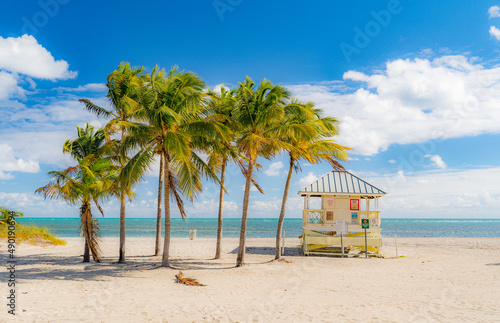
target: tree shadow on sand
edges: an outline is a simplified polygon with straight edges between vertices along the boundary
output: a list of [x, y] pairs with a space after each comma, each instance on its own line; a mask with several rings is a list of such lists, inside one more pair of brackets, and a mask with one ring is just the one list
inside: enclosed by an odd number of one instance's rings
[[[161, 256], [133, 256], [127, 257], [127, 263], [117, 263], [116, 257], [102, 257], [100, 263], [96, 263], [92, 261], [87, 263], [82, 262], [82, 256], [61, 256], [49, 253], [30, 255], [16, 257], [16, 275], [19, 279], [25, 281], [35, 280], [98, 281], [107, 281], [111, 278], [124, 277], [130, 277], [130, 272], [140, 272], [161, 269]], [[225, 270], [237, 268], [234, 259], [223, 258], [217, 259], [170, 258], [170, 267], [164, 269], [181, 270]], [[252, 254], [274, 255], [274, 248], [263, 248], [247, 247], [247, 253]], [[262, 264], [274, 261], [270, 259], [264, 261], [254, 260], [247, 263], [251, 265]], [[0, 262], [6, 264], [9, 259], [7, 254], [0, 254]], [[287, 248], [286, 255], [291, 255], [296, 253], [295, 248]], [[228, 254], [237, 253], [237, 248], [236, 250]]]
[[[275, 248], [273, 247], [246, 247], [245, 249], [245, 253], [249, 254], [270, 255], [275, 255]], [[283, 256], [303, 256], [303, 249], [299, 247], [285, 247]], [[237, 254], [239, 248], [235, 248], [231, 253], [232, 254]]]
[[[59, 280], [86, 281], [90, 280], [103, 281], [110, 277], [126, 277], [130, 271], [141, 271], [154, 269], [157, 261], [153, 259], [150, 261], [137, 261], [131, 260], [124, 264], [119, 264], [112, 261], [116, 259], [103, 257], [101, 263], [92, 262], [88, 263], [82, 263], [82, 256], [59, 256], [51, 254], [38, 254], [36, 255], [31, 255], [16, 257], [16, 275], [19, 279], [24, 281], [31, 280]], [[0, 255], [0, 262], [5, 263], [9, 259], [4, 255]]]

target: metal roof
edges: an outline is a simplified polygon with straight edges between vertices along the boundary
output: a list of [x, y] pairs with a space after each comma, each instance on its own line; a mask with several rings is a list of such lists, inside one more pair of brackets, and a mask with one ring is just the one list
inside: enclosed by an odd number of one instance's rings
[[331, 171], [317, 180], [299, 191], [299, 195], [304, 195], [307, 193], [321, 193], [344, 194], [373, 195], [385, 195], [385, 192], [354, 175], [346, 171]]

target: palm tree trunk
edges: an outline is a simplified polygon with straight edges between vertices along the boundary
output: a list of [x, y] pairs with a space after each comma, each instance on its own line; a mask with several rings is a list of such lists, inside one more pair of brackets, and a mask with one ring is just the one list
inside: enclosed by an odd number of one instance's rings
[[292, 157], [290, 157], [290, 165], [286, 183], [284, 192], [283, 197], [280, 215], [279, 218], [276, 239], [275, 260], [279, 260], [281, 257], [280, 246], [281, 248], [281, 238], [285, 213], [286, 205], [288, 197], [290, 184], [293, 170], [294, 161]]
[[84, 262], [90, 262], [90, 253], [88, 244], [85, 238], [84, 254], [83, 261]]
[[224, 192], [225, 170], [227, 161], [224, 158], [222, 165], [220, 182], [221, 180], [220, 193], [219, 203], [218, 220], [217, 241], [216, 246], [216, 250], [215, 259], [219, 259], [220, 258], [221, 248], [222, 232], [223, 216], [223, 204]]
[[160, 253], [161, 228], [161, 206], [162, 202], [163, 169], [163, 154], [160, 154], [160, 161], [159, 178], [158, 191], [157, 212], [156, 233], [155, 252], [155, 256], [158, 256]]
[[247, 220], [249, 200], [251, 180], [252, 176], [253, 166], [253, 162], [251, 158], [250, 159], [247, 172], [247, 176], [245, 186], [243, 205], [242, 220], [240, 234], [239, 246], [237, 260], [237, 267], [242, 266], [243, 264], [245, 253], [246, 232], [247, 226]]
[[84, 262], [90, 262], [90, 254], [91, 254], [95, 262], [100, 262], [99, 248], [97, 240], [97, 234], [98, 228], [96, 225], [94, 228], [94, 222], [91, 211], [91, 206], [89, 201], [84, 201], [80, 209], [81, 222], [81, 226], [82, 232], [85, 240], [86, 250], [88, 247], [88, 253], [85, 249], [84, 256]]
[[169, 267], [169, 254], [171, 226], [170, 221], [170, 213], [169, 182], [170, 184], [169, 177], [169, 166], [168, 159], [164, 155], [164, 188], [165, 218], [164, 246], [162, 260], [162, 267]]
[[120, 263], [124, 263], [126, 262], [125, 257], [125, 216], [126, 212], [125, 211], [125, 192], [121, 191], [123, 192], [120, 192], [120, 239], [119, 254], [119, 258], [118, 262]]

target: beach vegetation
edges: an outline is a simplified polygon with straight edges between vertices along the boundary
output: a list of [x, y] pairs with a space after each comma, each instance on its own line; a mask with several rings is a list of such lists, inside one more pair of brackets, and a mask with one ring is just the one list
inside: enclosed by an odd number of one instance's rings
[[336, 118], [322, 116], [322, 110], [315, 108], [313, 102], [302, 103], [296, 100], [292, 100], [292, 102], [285, 107], [285, 117], [282, 124], [288, 130], [283, 132], [282, 140], [289, 144], [283, 149], [289, 154], [289, 166], [278, 223], [276, 238], [275, 259], [278, 260], [281, 258], [280, 246], [286, 207], [293, 170], [297, 172], [301, 170], [299, 162], [303, 159], [312, 164], [316, 164], [322, 161], [326, 161], [336, 170], [344, 170], [343, 166], [338, 161], [348, 161], [348, 148], [340, 145], [332, 138], [338, 135], [338, 128], [339, 122]]
[[[107, 88], [107, 96], [112, 110], [108, 110], [98, 106], [88, 99], [79, 99], [88, 111], [96, 115], [110, 119], [104, 128], [106, 137], [110, 151], [108, 155], [119, 168], [121, 172], [129, 160], [129, 153], [127, 149], [126, 140], [130, 134], [127, 130], [131, 121], [133, 121], [139, 109], [139, 104], [146, 78], [143, 67], [139, 68], [132, 68], [129, 63], [122, 62], [107, 78], [106, 86]], [[125, 263], [125, 235], [126, 199], [131, 200], [134, 195], [131, 185], [132, 181], [121, 173], [115, 180], [114, 186], [118, 193], [117, 196], [120, 202], [120, 222], [119, 263]]]
[[285, 117], [285, 107], [290, 97], [290, 92], [280, 85], [274, 85], [269, 80], [264, 80], [258, 85], [248, 76], [245, 81], [239, 84], [236, 94], [236, 101], [234, 117], [239, 126], [236, 140], [236, 144], [240, 152], [245, 156], [247, 165], [246, 167], [244, 195], [242, 210], [242, 219], [237, 260], [237, 267], [244, 264], [247, 223], [250, 193], [252, 182], [254, 167], [258, 167], [257, 158], [262, 157], [269, 159], [287, 147], [289, 144], [281, 140], [284, 134], [282, 132], [284, 129], [281, 124]]
[[15, 241], [20, 243], [25, 242], [37, 245], [43, 244], [60, 245], [65, 245], [67, 242], [56, 237], [52, 233], [48, 228], [34, 225], [21, 225], [15, 218], [24, 217], [23, 213], [19, 211], [16, 211], [12, 214], [10, 210], [4, 207], [0, 207], [0, 239], [5, 239], [12, 238], [12, 234], [8, 232], [15, 232]]
[[[55, 237], [53, 233], [46, 227], [42, 227], [34, 225], [23, 225], [19, 223], [16, 223], [15, 235], [16, 241], [21, 243], [24, 242], [35, 245], [65, 245], [68, 243], [66, 241]], [[9, 233], [8, 226], [0, 224], [0, 238], [5, 239], [9, 238], [8, 233]]]
[[80, 204], [81, 231], [85, 241], [84, 262], [90, 262], [90, 253], [96, 262], [100, 262], [99, 233], [98, 221], [92, 216], [92, 204], [105, 216], [99, 202], [117, 193], [113, 189], [113, 184], [117, 176], [117, 167], [103, 154], [107, 151], [105, 147], [104, 128], [96, 129], [87, 123], [85, 128], [77, 127], [78, 138], [74, 140], [68, 140], [64, 143], [63, 152], [68, 153], [77, 160], [77, 164], [60, 171], [52, 171], [47, 174], [52, 178], [50, 182], [45, 186], [38, 188], [35, 192], [49, 199], [61, 199], [73, 205]]
[[162, 260], [162, 266], [169, 267], [170, 236], [171, 232], [170, 215], [170, 198], [174, 199], [182, 217], [186, 218], [183, 197], [191, 201], [202, 191], [201, 177], [205, 176], [214, 180], [219, 181], [218, 177], [208, 166], [200, 155], [208, 143], [206, 137], [215, 140], [224, 140], [228, 133], [227, 129], [223, 124], [203, 115], [203, 89], [205, 85], [199, 76], [191, 72], [180, 71], [175, 66], [167, 73], [156, 66], [149, 76], [147, 83], [147, 94], [142, 97], [140, 116], [143, 123], [133, 125], [130, 130], [136, 143], [140, 149], [131, 159], [124, 170], [125, 174], [131, 173], [142, 174], [147, 170], [155, 155], [160, 156], [162, 163], [163, 191], [165, 224]]
[[[236, 90], [231, 90], [227, 89], [222, 85], [219, 91], [207, 90], [206, 109], [205, 114], [209, 116], [212, 120], [223, 123], [229, 130], [228, 135], [225, 139], [217, 141], [212, 140], [208, 137], [205, 150], [208, 156], [208, 165], [215, 173], [220, 172], [220, 184], [218, 214], [218, 220], [215, 259], [219, 259], [221, 255], [221, 248], [223, 225], [223, 202], [226, 191], [224, 186], [226, 169], [228, 162], [232, 162], [238, 165], [243, 174], [247, 173], [245, 162], [246, 157], [240, 153], [235, 142], [239, 133], [239, 125], [234, 117], [236, 98], [235, 99]], [[263, 194], [262, 190], [252, 176], [252, 182], [257, 189]]]
[[83, 234], [86, 243], [84, 261], [89, 261], [89, 253], [99, 262], [98, 225], [91, 212], [91, 202], [103, 213], [99, 203], [114, 195], [120, 199], [120, 241], [119, 262], [125, 262], [125, 200], [133, 198], [132, 188], [143, 180], [155, 160], [159, 163], [155, 256], [160, 254], [162, 203], [165, 221], [162, 260], [161, 266], [169, 267], [171, 200], [175, 202], [183, 219], [187, 217], [183, 199], [191, 201], [202, 191], [202, 178], [214, 181], [220, 185], [217, 236], [215, 258], [221, 258], [221, 248], [226, 169], [229, 162], [238, 165], [245, 178], [239, 245], [236, 266], [244, 264], [248, 212], [251, 186], [264, 193], [256, 180], [256, 170], [261, 167], [258, 158], [270, 159], [283, 153], [289, 155], [289, 166], [277, 228], [275, 258], [280, 259], [280, 244], [286, 207], [292, 174], [301, 170], [299, 161], [304, 160], [313, 164], [326, 161], [336, 170], [344, 170], [340, 162], [348, 160], [347, 148], [337, 143], [333, 138], [338, 135], [339, 120], [326, 116], [310, 102], [304, 103], [292, 97], [288, 90], [265, 79], [257, 85], [249, 76], [232, 90], [222, 86], [217, 91], [206, 89], [203, 81], [196, 73], [181, 71], [175, 66], [167, 72], [156, 65], [148, 75], [143, 68], [134, 68], [123, 62], [107, 78], [107, 96], [110, 102], [110, 110], [98, 106], [88, 99], [80, 99], [87, 111], [109, 120], [104, 128], [97, 130], [87, 124], [85, 129], [77, 127], [79, 139], [66, 141], [62, 151], [70, 154], [78, 161], [77, 165], [61, 171], [50, 172], [51, 182], [35, 191], [49, 198], [63, 199], [72, 204], [79, 203]]

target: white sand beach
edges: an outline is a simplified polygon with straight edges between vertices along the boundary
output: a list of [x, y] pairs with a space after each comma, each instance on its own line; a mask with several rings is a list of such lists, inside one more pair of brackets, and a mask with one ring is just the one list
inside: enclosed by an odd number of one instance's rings
[[[118, 238], [102, 238], [102, 247], [104, 258], [102, 263], [82, 263], [83, 241], [79, 238], [67, 238], [68, 245], [43, 247], [24, 244], [18, 245], [16, 275], [17, 316], [8, 315], [6, 305], [0, 312], [0, 321], [7, 322], [258, 322], [487, 322], [500, 321], [500, 238], [398, 238], [398, 252], [405, 258], [393, 259], [381, 259], [314, 257], [299, 256], [299, 239], [286, 239], [286, 262], [272, 262], [274, 239], [247, 239], [246, 266], [235, 268], [237, 239], [223, 239], [223, 259], [213, 260], [215, 239], [173, 239], [171, 251], [173, 269], [159, 268], [161, 257], [152, 257], [154, 238], [127, 238], [127, 264], [116, 264], [118, 249]], [[180, 268], [187, 277], [194, 278], [206, 286], [198, 287], [175, 284], [175, 276]], [[394, 239], [383, 240], [383, 254], [387, 257], [395, 256]], [[8, 291], [6, 278], [0, 289], [3, 300]], [[1, 247], [4, 263], [6, 247], [3, 241]]]

